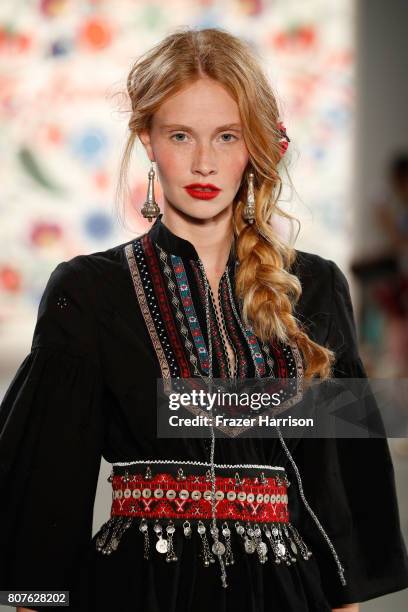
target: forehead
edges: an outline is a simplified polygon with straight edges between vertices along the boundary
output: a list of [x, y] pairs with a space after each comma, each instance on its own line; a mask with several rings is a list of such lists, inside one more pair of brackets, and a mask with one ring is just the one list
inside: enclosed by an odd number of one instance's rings
[[154, 122], [159, 127], [169, 124], [185, 124], [193, 127], [206, 126], [213, 128], [223, 124], [235, 123], [240, 124], [240, 115], [238, 106], [233, 97], [223, 85], [211, 79], [205, 78], [187, 85], [164, 101], [154, 115]]

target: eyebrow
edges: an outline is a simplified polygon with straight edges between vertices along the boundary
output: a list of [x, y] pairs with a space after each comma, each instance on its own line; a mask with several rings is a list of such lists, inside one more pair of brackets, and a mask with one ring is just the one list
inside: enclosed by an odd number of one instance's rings
[[[179, 124], [163, 124], [160, 129], [177, 129], [189, 131], [194, 131], [192, 127], [190, 126]], [[216, 132], [231, 129], [241, 130], [241, 125], [238, 123], [231, 123], [219, 127], [214, 130]]]

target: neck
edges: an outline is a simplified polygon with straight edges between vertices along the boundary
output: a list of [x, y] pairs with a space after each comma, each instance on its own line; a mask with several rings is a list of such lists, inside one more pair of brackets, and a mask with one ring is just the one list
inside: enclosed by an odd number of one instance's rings
[[232, 215], [232, 207], [220, 212], [218, 215], [205, 219], [196, 219], [173, 207], [166, 205], [162, 217], [162, 221], [171, 232], [191, 242], [195, 248], [208, 274], [213, 277], [220, 277], [224, 271], [230, 251], [231, 245], [233, 238]]

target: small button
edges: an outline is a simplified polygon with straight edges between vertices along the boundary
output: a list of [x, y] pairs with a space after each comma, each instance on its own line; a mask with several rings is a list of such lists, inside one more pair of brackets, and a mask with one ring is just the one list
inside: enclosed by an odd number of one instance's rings
[[152, 494], [152, 493], [151, 489], [145, 488], [144, 490], [143, 488], [142, 494], [143, 498], [150, 498]]
[[228, 491], [227, 494], [227, 500], [232, 501], [234, 501], [236, 499], [237, 495], [235, 491]]
[[166, 495], [167, 499], [173, 500], [176, 496], [176, 492], [174, 490], [170, 489], [166, 492]]
[[124, 492], [124, 496], [126, 499], [130, 498], [132, 493], [130, 489], [128, 487]]
[[164, 494], [164, 491], [161, 489], [159, 488], [154, 490], [154, 497], [158, 499], [162, 498]]
[[185, 500], [189, 498], [189, 491], [184, 489], [179, 491], [179, 495], [180, 499], [181, 499]]
[[139, 499], [141, 495], [141, 493], [140, 489], [134, 489], [132, 493], [132, 497], [135, 499]]
[[247, 501], [250, 503], [254, 502], [255, 496], [253, 493], [248, 493], [247, 496]]
[[246, 497], [246, 493], [242, 491], [240, 492], [238, 492], [237, 497], [238, 500], [241, 501], [245, 501]]
[[191, 494], [191, 498], [196, 501], [200, 499], [201, 497], [201, 492], [198, 490], [193, 490]]

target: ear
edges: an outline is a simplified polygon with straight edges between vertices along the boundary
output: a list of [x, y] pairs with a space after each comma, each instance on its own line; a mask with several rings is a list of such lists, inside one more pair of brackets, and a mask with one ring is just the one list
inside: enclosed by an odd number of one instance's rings
[[138, 137], [145, 149], [147, 154], [150, 161], [155, 161], [153, 152], [150, 140], [150, 135], [149, 130], [145, 129], [139, 133]]

